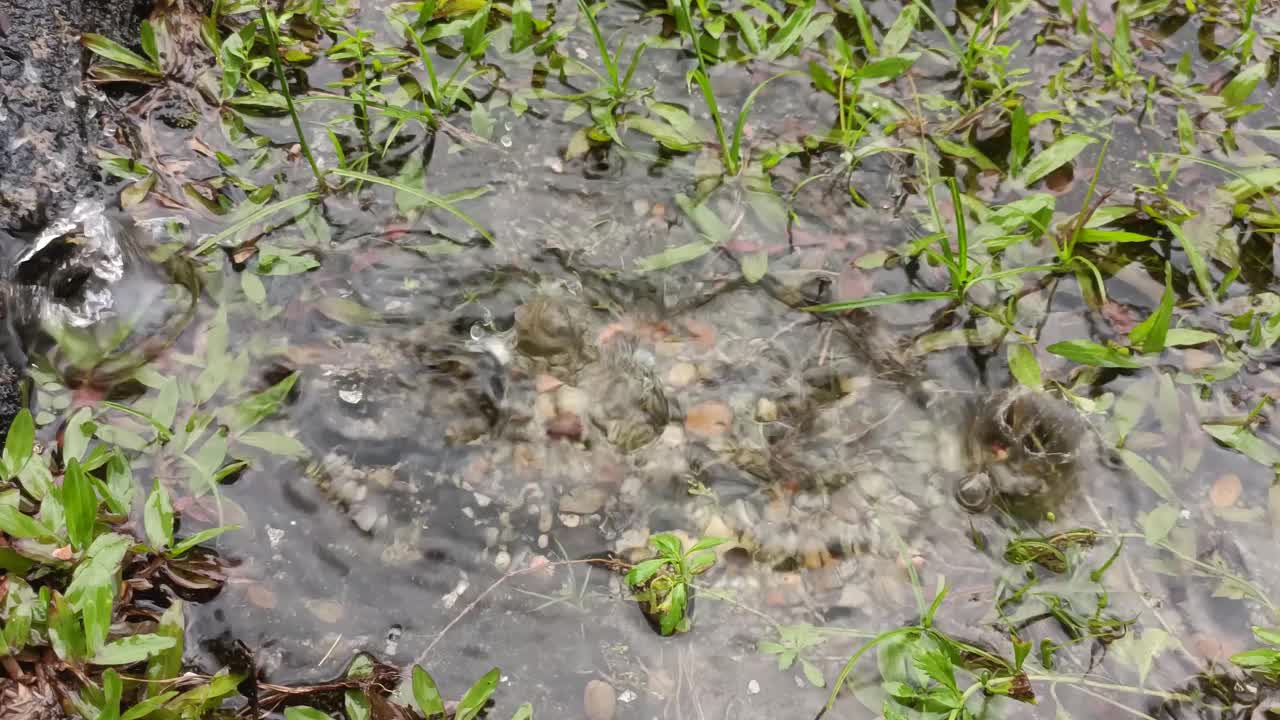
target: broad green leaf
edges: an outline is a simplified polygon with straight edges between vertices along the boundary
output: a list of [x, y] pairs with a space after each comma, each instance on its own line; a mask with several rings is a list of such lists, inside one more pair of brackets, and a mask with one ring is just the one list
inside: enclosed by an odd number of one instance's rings
[[144, 53], [157, 69], [160, 65], [161, 60], [156, 40], [155, 28], [149, 20], [143, 20], [140, 29], [140, 42]]
[[643, 273], [652, 272], [669, 268], [694, 260], [705, 255], [716, 246], [703, 240], [667, 249], [662, 252], [639, 259], [636, 263], [637, 271]]
[[1143, 367], [1129, 356], [1118, 349], [1101, 345], [1088, 341], [1064, 341], [1053, 344], [1047, 348], [1048, 352], [1058, 355], [1081, 364], [1099, 367], [1130, 369], [1135, 369]]
[[952, 142], [937, 136], [930, 138], [937, 146], [939, 150], [948, 155], [970, 160], [982, 171], [994, 171], [998, 169], [996, 165], [979, 150], [971, 145]]
[[151, 61], [135, 53], [112, 40], [102, 35], [94, 33], [86, 33], [81, 36], [81, 43], [93, 53], [118, 63], [143, 71], [149, 75], [160, 75], [159, 68]]
[[222, 699], [236, 692], [237, 688], [244, 679], [243, 675], [224, 672], [219, 672], [207, 684], [201, 685], [183, 693], [169, 703], [166, 709], [182, 713], [184, 718], [196, 718], [203, 717], [205, 710], [216, 704], [220, 704]]
[[0, 530], [13, 538], [26, 539], [50, 539], [54, 538], [54, 532], [36, 519], [23, 513], [16, 507], [5, 505], [0, 505]]
[[443, 701], [434, 680], [428, 672], [419, 666], [414, 666], [412, 674], [412, 688], [414, 700], [421, 712], [428, 718], [443, 714], [445, 710]]
[[1011, 374], [1018, 382], [1027, 387], [1038, 390], [1043, 387], [1043, 382], [1041, 370], [1033, 349], [1028, 344], [1010, 344], [1008, 351], [1008, 363]]
[[125, 555], [133, 543], [132, 538], [116, 533], [105, 533], [94, 540], [73, 573], [72, 580], [66, 591], [66, 597], [76, 609], [82, 607], [84, 594], [98, 586], [108, 584], [115, 587]]
[[244, 400], [236, 407], [233, 422], [233, 428], [236, 432], [243, 433], [278, 410], [296, 383], [300, 373], [296, 371], [271, 387]]
[[146, 502], [144, 512], [144, 528], [147, 539], [153, 549], [157, 551], [162, 551], [169, 548], [173, 543], [173, 534], [174, 512], [168, 492], [163, 483], [157, 479]]
[[286, 709], [285, 714], [286, 720], [334, 720], [331, 716], [324, 712], [308, 706], [294, 706]]
[[1166, 262], [1165, 272], [1166, 276], [1165, 286], [1159, 306], [1149, 317], [1131, 330], [1129, 337], [1131, 344], [1144, 354], [1156, 354], [1162, 352], [1165, 347], [1167, 334], [1172, 320], [1172, 313], [1174, 298], [1171, 269]]
[[1139, 683], [1144, 684], [1156, 658], [1167, 651], [1179, 649], [1181, 644], [1164, 630], [1157, 628], [1145, 628], [1140, 631], [1135, 630], [1111, 644], [1118, 657], [1138, 670]]
[[802, 32], [812, 19], [815, 11], [815, 5], [812, 1], [800, 8], [791, 10], [788, 14], [787, 22], [781, 26], [769, 41], [763, 53], [760, 54], [760, 59], [769, 62], [775, 61], [787, 53], [800, 38]]
[[675, 632], [685, 618], [688, 595], [687, 585], [681, 581], [672, 588], [666, 601], [668, 608], [660, 619], [660, 631], [663, 636], [668, 636]]
[[917, 5], [910, 4], [903, 8], [891, 26], [882, 39], [879, 51], [880, 57], [888, 57], [898, 55], [905, 47], [918, 23], [920, 11]]
[[1077, 242], [1084, 243], [1118, 243], [1141, 242], [1157, 242], [1158, 238], [1133, 232], [1117, 230], [1106, 230], [1085, 228], [1077, 234]]
[[48, 610], [47, 628], [51, 645], [59, 658], [70, 663], [77, 663], [86, 656], [83, 632], [71, 605], [64, 596], [54, 591], [51, 597], [51, 605]]
[[285, 457], [305, 457], [310, 453], [301, 442], [290, 436], [275, 432], [249, 432], [236, 438], [238, 442], [267, 451], [273, 454]]
[[1262, 193], [1269, 188], [1280, 185], [1280, 168], [1271, 167], [1242, 173], [1239, 177], [1223, 186], [1224, 190], [1232, 195], [1238, 203], [1256, 194]]
[[528, 703], [524, 703], [517, 709], [516, 713], [512, 716], [512, 720], [533, 720], [533, 710], [532, 705]]
[[1174, 235], [1192, 267], [1199, 288], [1204, 298], [1209, 299], [1216, 297], [1207, 263], [1194, 238], [1189, 238], [1184, 231], [1180, 224], [1167, 220], [1161, 220], [1162, 224]]
[[518, 53], [531, 45], [533, 41], [534, 27], [534, 21], [532, 7], [530, 0], [512, 0], [512, 28], [511, 49], [513, 53]]
[[1246, 428], [1236, 426], [1207, 424], [1202, 426], [1204, 430], [1217, 440], [1227, 446], [1264, 465], [1274, 467], [1280, 464], [1280, 449], [1262, 439]]
[[174, 557], [180, 557], [193, 548], [226, 532], [240, 529], [241, 526], [231, 525], [229, 526], [221, 526], [200, 531], [193, 535], [177, 543], [173, 548], [170, 555]]
[[34, 445], [34, 422], [29, 409], [22, 408], [12, 421], [5, 442], [3, 453], [3, 465], [10, 477], [18, 476], [32, 456]]
[[676, 536], [667, 532], [656, 534], [650, 537], [649, 542], [650, 546], [657, 550], [659, 554], [671, 558], [680, 558], [683, 554], [683, 550], [681, 540]]
[[1164, 541], [1175, 526], [1178, 518], [1179, 511], [1177, 507], [1169, 503], [1162, 503], [1144, 516], [1142, 523], [1142, 528], [1146, 542], [1150, 545], [1155, 546]]
[[68, 459], [82, 459], [87, 448], [89, 440], [93, 435], [97, 425], [91, 421], [92, 413], [90, 407], [82, 407], [74, 413], [67, 423], [63, 440], [63, 458]]
[[71, 457], [65, 470], [62, 488], [62, 499], [68, 536], [74, 548], [79, 551], [87, 548], [92, 540], [94, 525], [97, 519], [98, 500], [93, 485], [75, 457]]
[[493, 693], [496, 689], [500, 676], [498, 668], [494, 668], [474, 683], [460, 701], [453, 720], [474, 720], [480, 716]]
[[1029, 186], [1063, 165], [1070, 162], [1087, 147], [1097, 141], [1093, 137], [1081, 134], [1073, 134], [1060, 139], [1037, 154], [1025, 166], [1020, 177], [1023, 184]]
[[914, 52], [905, 53], [891, 57], [880, 58], [869, 61], [858, 70], [858, 76], [865, 80], [874, 80], [879, 81], [897, 78], [913, 65], [920, 54]]
[[174, 645], [168, 649], [152, 655], [146, 669], [146, 677], [153, 682], [147, 684], [147, 694], [152, 697], [157, 696], [166, 685], [163, 681], [174, 679], [182, 672], [182, 659], [184, 651], [185, 622], [184, 617], [184, 603], [178, 599], [163, 613], [155, 634], [174, 639]]
[[743, 254], [739, 257], [739, 261], [743, 277], [748, 283], [753, 284], [757, 282], [767, 274], [768, 270], [768, 253], [764, 250], [761, 250]]
[[19, 576], [10, 574], [7, 579], [7, 591], [2, 608], [5, 619], [0, 637], [0, 656], [21, 652], [27, 645], [36, 609], [37, 596], [28, 583]]
[[1019, 175], [1028, 155], [1030, 144], [1028, 118], [1022, 102], [1018, 102], [1010, 116], [1011, 127], [1010, 133], [1011, 143], [1009, 158], [1009, 174], [1015, 177]]
[[167, 691], [158, 695], [146, 699], [136, 703], [121, 715], [119, 720], [141, 720], [147, 717], [164, 705], [170, 700], [178, 696], [178, 691]]
[[1266, 74], [1267, 66], [1265, 62], [1258, 62], [1247, 67], [1241, 71], [1222, 89], [1221, 96], [1228, 106], [1238, 106], [1244, 103], [1253, 92], [1256, 87]]
[[625, 579], [629, 585], [634, 586], [642, 585], [669, 563], [665, 558], [655, 558], [640, 562], [628, 571]]
[[155, 634], [141, 634], [126, 637], [103, 646], [92, 658], [91, 662], [98, 665], [127, 665], [143, 661], [152, 656], [175, 646], [175, 640], [170, 637], [166, 637]]
[[1182, 347], [1193, 346], [1215, 341], [1219, 339], [1218, 335], [1214, 333], [1195, 329], [1171, 328], [1166, 337], [1166, 347]]
[[91, 587], [83, 594], [80, 609], [82, 615], [87, 655], [93, 656], [104, 646], [109, 633], [114, 608], [115, 590], [109, 581]]
[[1171, 503], [1176, 502], [1176, 496], [1172, 487], [1162, 473], [1153, 466], [1143, 457], [1128, 449], [1119, 449], [1118, 452], [1123, 460], [1139, 479], [1164, 500]]

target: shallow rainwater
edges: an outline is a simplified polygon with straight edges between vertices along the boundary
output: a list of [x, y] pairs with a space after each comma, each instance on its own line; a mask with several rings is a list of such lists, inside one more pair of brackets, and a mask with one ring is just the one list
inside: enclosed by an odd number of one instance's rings
[[[253, 428], [266, 448], [230, 444], [247, 466], [219, 487], [220, 503], [199, 490], [179, 509], [194, 529], [223, 520], [243, 527], [216, 540], [230, 578], [215, 598], [190, 608], [189, 661], [208, 673], [226, 663], [234, 640], [252, 649], [265, 681], [296, 684], [334, 677], [362, 650], [394, 665], [424, 664], [455, 695], [493, 665], [503, 672], [492, 718], [530, 701], [539, 717], [580, 717], [586, 683], [602, 678], [618, 693], [617, 718], [811, 718], [820, 711], [845, 659], [870, 636], [918, 620], [944, 577], [950, 592], [935, 621], [946, 633], [1007, 655], [1012, 624], [1027, 641], [1061, 643], [1053, 670], [1036, 683], [1038, 706], [992, 698], [988, 717], [1123, 716], [1155, 716], [1163, 691], [1179, 692], [1203, 670], [1252, 645], [1249, 626], [1276, 624], [1274, 471], [1214, 441], [1202, 428], [1213, 417], [1245, 415], [1279, 380], [1263, 357], [1218, 384], [1196, 380], [1219, 357], [1208, 348], [1171, 348], [1153, 370], [1078, 372], [1078, 365], [1042, 350], [1055, 342], [1116, 336], [1112, 307], [1142, 320], [1159, 304], [1168, 259], [1187, 325], [1220, 332], [1253, 294], [1275, 288], [1269, 235], [1242, 236], [1258, 248], [1217, 306], [1190, 304], [1194, 268], [1176, 244], [1091, 247], [1112, 303], [1097, 309], [1072, 276], [1029, 289], [1016, 306], [1017, 327], [1037, 330], [1040, 368], [1076, 398], [1050, 406], [1048, 435], [1069, 435], [1073, 465], [1065, 474], [1011, 461], [998, 482], [1049, 482], [1033, 512], [966, 511], [956, 493], [977, 472], [1007, 459], [978, 432], [1005, 392], [1017, 392], [1006, 361], [1008, 337], [988, 314], [923, 301], [822, 316], [802, 307], [877, 293], [945, 289], [945, 271], [910, 259], [885, 268], [870, 260], [923, 234], [929, 206], [907, 154], [872, 154], [851, 170], [837, 152], [796, 153], [771, 169], [773, 195], [741, 178], [722, 183], [703, 202], [730, 231], [726, 243], [678, 265], [662, 254], [707, 234], [680, 205], [705, 191], [715, 148], [675, 154], [636, 131], [579, 155], [571, 139], [588, 119], [535, 92], [581, 92], [533, 57], [490, 51], [502, 79], [447, 131], [375, 121], [372, 142], [391, 148], [368, 171], [449, 196], [493, 238], [406, 193], [366, 183], [223, 239], [228, 251], [208, 253], [198, 320], [172, 351], [154, 361], [140, 408], [157, 401], [163, 378], [224, 374], [204, 406], [211, 411], [299, 372], [285, 406]], [[305, 192], [311, 179], [287, 118], [243, 117], [248, 137], [262, 134], [279, 147], [268, 157], [219, 130], [218, 110], [208, 107], [194, 130], [147, 125], [160, 164], [179, 168], [154, 190], [180, 196], [182, 178], [207, 191], [222, 168], [260, 184], [282, 179], [277, 199]], [[617, 572], [588, 558], [640, 559], [651, 532], [732, 537], [699, 583], [691, 630], [668, 639], [652, 632]], [[1171, 101], [1125, 109], [1116, 97], [1072, 108], [1077, 122], [1112, 133], [1097, 186], [1130, 203], [1150, 152], [1179, 152]], [[757, 96], [745, 136], [752, 151], [827, 129], [833, 102], [803, 74], [774, 80]], [[1032, 4], [1004, 38], [1030, 86], [1028, 113], [1060, 105], [1034, 92], [1080, 49], [1036, 41], [1052, 11]], [[697, 61], [680, 48], [649, 47], [632, 82], [711, 126], [704, 104], [684, 80]], [[1034, 571], [1005, 557], [1009, 541], [1080, 529], [1099, 533], [1070, 574]], [[1205, 82], [1222, 72], [1201, 53], [1199, 18], [1143, 28], [1143, 61], [1167, 74], [1185, 50]], [[352, 156], [363, 148], [346, 103], [304, 102], [301, 121], [323, 164], [336, 165], [325, 125]], [[151, 198], [129, 211], [146, 229], [193, 245], [228, 223]], [[718, 64], [711, 75], [721, 106], [737, 109], [760, 80], [816, 58], [808, 51], [769, 63]], [[941, 168], [992, 208], [1031, 192], [953, 156]], [[873, 659], [858, 666], [831, 717], [878, 717], [880, 682]], [[1097, 144], [1048, 182], [1060, 213], [1087, 202]], [[635, 43], [664, 29], [642, 4], [615, 4], [600, 15], [606, 31]], [[918, 93], [957, 97], [956, 69], [927, 52], [911, 70]], [[1195, 206], [1223, 178], [1208, 168], [1188, 166], [1171, 195]], [[366, 3], [347, 23], [373, 29], [377, 41], [401, 45], [380, 3]], [[298, 74], [295, 93], [343, 78], [342, 64], [321, 59]], [[1176, 513], [1167, 551], [1144, 542], [1157, 507]], [[592, 38], [581, 25], [558, 44], [566, 56], [597, 62]], [[912, 85], [899, 81], [874, 90], [906, 108], [913, 104]], [[1051, 247], [1017, 247], [1018, 264], [1049, 261]], [[900, 7], [867, 2], [878, 26], [890, 27]], [[762, 650], [771, 642], [799, 648], [792, 664]], [[764, 256], [768, 274], [749, 283], [743, 268]], [[104, 414], [100, 422], [139, 431], [136, 418]], [[909, 148], [917, 140], [903, 131], [876, 140]], [[982, 147], [993, 158], [1007, 153], [1007, 134]], [[42, 409], [56, 414], [64, 395], [44, 392]], [[1280, 107], [1273, 85], [1263, 82], [1260, 103]], [[917, 33], [921, 43], [946, 45], [937, 29]], [[1121, 547], [1100, 583], [1088, 576]], [[1274, 153], [1274, 131], [1249, 141]], [[1007, 596], [1040, 573], [1020, 603]], [[950, 198], [941, 184], [934, 191], [950, 219]], [[159, 462], [151, 477], [184, 471]], [[1054, 686], [1051, 673], [1086, 679]]]

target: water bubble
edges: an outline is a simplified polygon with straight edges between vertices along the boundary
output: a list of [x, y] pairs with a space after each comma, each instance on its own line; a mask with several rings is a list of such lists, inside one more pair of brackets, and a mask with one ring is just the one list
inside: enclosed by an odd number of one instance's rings
[[500, 141], [501, 145], [505, 148], [510, 148], [513, 143], [512, 136], [505, 134], [501, 136]]

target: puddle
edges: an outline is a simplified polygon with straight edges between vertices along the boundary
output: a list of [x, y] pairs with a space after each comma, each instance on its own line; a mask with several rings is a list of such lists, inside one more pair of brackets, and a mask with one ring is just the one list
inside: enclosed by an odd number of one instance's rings
[[[570, 3], [549, 6], [566, 34], [551, 53], [511, 53], [509, 23], [501, 20], [471, 84], [471, 102], [437, 131], [378, 112], [365, 133], [351, 102], [299, 101], [302, 126], [323, 167], [358, 163], [414, 192], [367, 182], [251, 218], [249, 213], [313, 188], [288, 115], [261, 116], [197, 99], [189, 128], [168, 127], [135, 103], [152, 185], [130, 210], [148, 244], [219, 245], [199, 258], [201, 293], [192, 326], [142, 371], [128, 405], [153, 414], [179, 386], [174, 443], [133, 463], [140, 479], [171, 484], [185, 526], [240, 525], [212, 543], [230, 566], [217, 597], [188, 608], [187, 661], [201, 673], [218, 671], [233, 640], [252, 648], [265, 683], [315, 683], [338, 676], [360, 651], [400, 667], [420, 662], [455, 696], [491, 667], [502, 668], [493, 718], [529, 701], [539, 717], [579, 717], [588, 681], [608, 682], [619, 718], [813, 718], [847, 659], [877, 633], [919, 621], [944, 579], [949, 591], [935, 627], [991, 652], [1011, 657], [1010, 634], [1058, 649], [1030, 675], [1039, 705], [987, 697], [981, 717], [1245, 717], [1172, 710], [1198, 674], [1255, 645], [1249, 627], [1276, 625], [1274, 471], [1246, 455], [1276, 457], [1267, 423], [1277, 382], [1269, 351], [1245, 357], [1228, 341], [1233, 317], [1277, 312], [1271, 238], [1212, 195], [1231, 176], [1188, 161], [1163, 197], [1151, 190], [1151, 154], [1189, 152], [1236, 168], [1275, 162], [1276, 135], [1265, 110], [1233, 124], [1235, 152], [1222, 152], [1218, 115], [1203, 111], [1191, 148], [1178, 149], [1179, 58], [1197, 82], [1212, 83], [1227, 71], [1205, 48], [1235, 37], [1199, 17], [1142, 18], [1130, 61], [1163, 90], [1131, 101], [1086, 70], [1065, 72], [1089, 51], [1046, 7], [1018, 5], [1002, 36], [1029, 115], [1046, 112], [1076, 132], [1111, 136], [1092, 188], [1100, 141], [1029, 189], [1000, 175], [1012, 142], [990, 80], [969, 83], [940, 52], [922, 52], [907, 76], [866, 85], [865, 157], [802, 146], [833, 123], [833, 97], [815, 89], [808, 63], [828, 62], [837, 31], [852, 42], [858, 25], [843, 13], [821, 42], [778, 60], [715, 63], [709, 81], [726, 113], [736, 111], [763, 79], [793, 69], [758, 92], [743, 136], [750, 160], [740, 177], [722, 178], [710, 119], [669, 15], [627, 3], [600, 13], [607, 36], [649, 43], [631, 81], [635, 112], [657, 100], [683, 107], [707, 145], [675, 153], [632, 125], [620, 144], [583, 136], [592, 116], [560, 97], [595, 88], [596, 43]], [[934, 179], [954, 176], [966, 199], [968, 231], [983, 259], [1008, 246], [992, 270], [1054, 262], [1048, 240], [1018, 243], [1021, 221], [1002, 228], [997, 206], [1036, 201], [1061, 223], [1095, 200], [1132, 210], [1098, 229], [1158, 236], [1158, 243], [1089, 243], [1079, 273], [1012, 275], [975, 288], [959, 310], [938, 299], [822, 315], [803, 308], [878, 294], [948, 289], [947, 270], [901, 251], [934, 228], [915, 153], [927, 146]], [[636, 606], [615, 564], [644, 560], [651, 535], [729, 537], [698, 582], [690, 632], [660, 638]], [[1215, 333], [1207, 342], [1174, 345], [1142, 369], [1086, 367], [1045, 349], [1079, 339], [1121, 341], [1161, 303], [1168, 261], [1180, 328]], [[384, 3], [366, 3], [342, 24], [409, 55], [385, 58], [384, 97], [410, 108], [408, 77], [426, 78]], [[1175, 201], [1197, 210], [1212, 283], [1222, 297], [1205, 302], [1196, 263], [1153, 215]], [[858, 664], [830, 717], [877, 717], [885, 691], [874, 659]], [[353, 92], [353, 61], [291, 62], [294, 93]], [[933, 5], [946, 30], [924, 18], [911, 46], [943, 48], [968, 32], [954, 17], [984, 9]], [[150, 432], [141, 419], [98, 405], [99, 437], [125, 446]], [[50, 431], [72, 404], [43, 359], [37, 408]], [[1013, 345], [1035, 353], [1035, 376], [1066, 392], [1038, 394], [1010, 370]], [[244, 398], [289, 381], [278, 411], [244, 422]], [[1274, 109], [1275, 11], [1269, 13], [1271, 73], [1249, 98]], [[433, 44], [441, 78], [453, 71], [461, 37]], [[898, 5], [867, 3], [877, 37], [894, 25]], [[958, 232], [946, 184], [932, 188], [948, 233]], [[945, 137], [970, 128], [972, 145], [926, 145], [920, 133]], [[1089, 2], [1092, 21], [1114, 33], [1115, 10]], [[1029, 135], [1041, 150], [1056, 139], [1046, 119]], [[321, 33], [298, 52], [332, 48], [341, 36]], [[1251, 441], [1230, 435], [1260, 406]], [[209, 470], [244, 461], [211, 492]], [[222, 32], [251, 18], [228, 5]], [[1018, 543], [1034, 537], [1066, 566]], [[1106, 303], [1096, 296], [1092, 270], [1106, 278]], [[295, 15], [299, 37], [319, 29]]]

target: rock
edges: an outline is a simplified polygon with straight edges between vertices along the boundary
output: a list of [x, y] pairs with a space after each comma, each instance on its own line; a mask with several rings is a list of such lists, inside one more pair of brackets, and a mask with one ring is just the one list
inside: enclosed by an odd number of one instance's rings
[[677, 363], [669, 370], [667, 379], [670, 385], [678, 388], [685, 387], [692, 384], [697, 381], [699, 373], [697, 367], [690, 363]]
[[367, 504], [359, 510], [353, 515], [352, 519], [355, 525], [362, 531], [367, 533], [372, 532], [379, 519], [379, 514], [376, 508]]
[[18, 373], [6, 362], [0, 357], [0, 443], [3, 443], [12, 420], [21, 409], [21, 396]]
[[760, 397], [757, 402], [755, 418], [758, 422], [765, 423], [777, 421], [778, 416], [777, 404], [768, 398]]
[[733, 410], [723, 402], [715, 401], [705, 401], [690, 408], [685, 418], [685, 428], [691, 434], [703, 437], [716, 437], [726, 434], [731, 427], [733, 419]]
[[593, 679], [587, 683], [584, 693], [584, 712], [587, 720], [611, 720], [615, 717], [617, 701], [614, 689], [604, 681]]
[[586, 392], [580, 389], [567, 385], [559, 388], [555, 394], [556, 407], [560, 413], [572, 414], [581, 417], [585, 417], [589, 411], [590, 399]]
[[6, 51], [0, 54], [0, 78], [7, 90], [0, 94], [0, 152], [0, 230], [29, 230], [39, 227], [65, 205], [84, 198], [84, 189], [95, 187], [96, 162], [90, 151], [92, 140], [102, 137], [106, 120], [115, 114], [99, 112], [95, 102], [82, 88], [86, 62], [92, 55], [80, 46], [80, 33], [96, 32], [133, 47], [141, 21], [150, 2], [138, 0], [11, 0], [5, 3], [0, 29]]
[[567, 494], [560, 498], [559, 507], [561, 513], [573, 513], [585, 515], [597, 512], [602, 508], [608, 499], [608, 493], [603, 489], [593, 486], [581, 486], [573, 489]]
[[1224, 509], [1235, 505], [1242, 495], [1242, 483], [1239, 475], [1228, 473], [1217, 478], [1210, 489], [1209, 497], [1214, 507], [1220, 509]]

